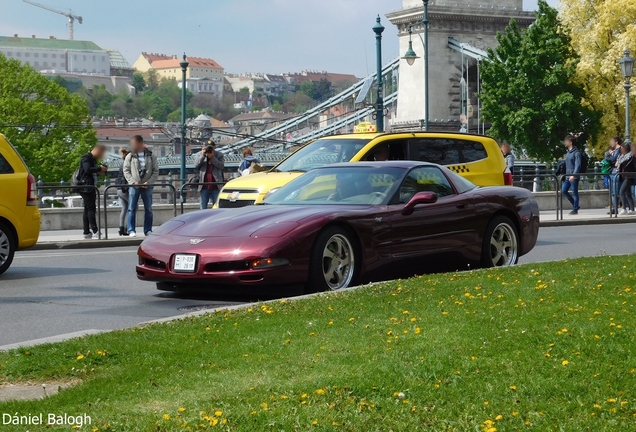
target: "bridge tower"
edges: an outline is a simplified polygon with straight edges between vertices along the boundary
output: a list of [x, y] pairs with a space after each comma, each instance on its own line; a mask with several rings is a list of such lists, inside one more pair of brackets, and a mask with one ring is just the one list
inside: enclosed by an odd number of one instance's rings
[[[449, 47], [449, 38], [454, 38], [461, 43], [467, 44], [480, 50], [496, 45], [496, 34], [503, 31], [513, 18], [521, 29], [527, 28], [535, 19], [534, 13], [522, 10], [522, 0], [429, 0], [429, 71], [430, 111], [429, 118], [431, 131], [459, 131], [463, 124], [472, 132], [483, 131], [479, 127], [477, 92], [478, 88], [478, 60]], [[391, 125], [392, 130], [420, 128], [424, 118], [424, 78], [422, 30], [423, 4], [422, 0], [403, 0], [402, 10], [389, 13], [387, 17], [398, 29], [401, 57], [408, 50], [409, 26], [413, 29], [413, 47], [420, 58], [410, 67], [405, 60], [400, 60], [397, 114]], [[461, 113], [466, 115], [467, 122], [460, 122]]]

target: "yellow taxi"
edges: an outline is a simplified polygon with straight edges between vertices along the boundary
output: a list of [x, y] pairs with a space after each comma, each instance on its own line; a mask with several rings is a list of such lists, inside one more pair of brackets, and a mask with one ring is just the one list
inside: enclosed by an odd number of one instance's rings
[[286, 158], [270, 171], [241, 177], [229, 181], [221, 190], [217, 204], [218, 208], [228, 208], [241, 207], [260, 203], [268, 193], [286, 184], [293, 179], [314, 168], [341, 162], [397, 160], [409, 160], [431, 162], [445, 166], [479, 186], [491, 186], [512, 185], [512, 175], [508, 169], [502, 154], [495, 140], [485, 136], [455, 133], [428, 132], [377, 133], [368, 131], [372, 126], [365, 122], [355, 129], [361, 133], [347, 134], [325, 137], [307, 144]]
[[40, 214], [37, 204], [37, 187], [35, 179], [20, 156], [4, 135], [0, 134], [0, 274], [4, 273], [11, 265], [15, 251], [32, 246], [37, 242], [40, 230]]

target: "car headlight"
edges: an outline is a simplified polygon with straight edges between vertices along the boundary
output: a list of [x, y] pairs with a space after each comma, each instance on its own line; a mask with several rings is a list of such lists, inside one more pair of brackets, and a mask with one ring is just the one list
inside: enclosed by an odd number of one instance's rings
[[281, 258], [264, 258], [262, 259], [254, 260], [251, 264], [251, 268], [255, 270], [286, 266], [290, 264], [289, 260]]

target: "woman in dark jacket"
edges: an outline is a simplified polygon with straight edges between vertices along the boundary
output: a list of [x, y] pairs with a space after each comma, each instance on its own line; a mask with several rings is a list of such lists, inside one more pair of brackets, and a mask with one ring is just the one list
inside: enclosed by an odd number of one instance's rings
[[618, 168], [618, 172], [622, 174], [622, 183], [620, 189], [620, 196], [623, 203], [623, 207], [619, 214], [634, 214], [634, 199], [632, 195], [632, 187], [636, 182], [635, 174], [636, 172], [636, 166], [629, 143], [623, 143], [620, 148], [620, 155], [619, 155], [616, 163]]
[[[129, 198], [128, 186], [125, 186], [128, 184], [123, 173], [123, 163], [119, 170], [118, 176], [116, 182], [117, 186], [117, 193], [121, 209], [119, 221], [119, 236], [127, 236], [127, 218]], [[121, 147], [120, 152], [123, 161], [125, 160], [127, 155], [130, 153], [127, 149]]]

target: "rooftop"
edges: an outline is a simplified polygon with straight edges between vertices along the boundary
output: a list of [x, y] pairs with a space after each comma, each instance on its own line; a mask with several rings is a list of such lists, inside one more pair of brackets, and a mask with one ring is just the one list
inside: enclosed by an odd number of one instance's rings
[[30, 48], [72, 50], [84, 50], [97, 51], [103, 49], [93, 42], [88, 41], [70, 40], [65, 40], [53, 38], [44, 39], [38, 38], [24, 38], [15, 36], [11, 37], [5, 36], [0, 36], [0, 46], [16, 48]]
[[109, 49], [105, 50], [109, 53], [110, 59], [110, 64], [111, 68], [122, 69], [132, 69], [132, 67], [124, 57], [118, 50]]
[[[186, 57], [190, 67], [197, 67], [217, 69], [222, 69], [224, 68], [212, 59], [201, 58], [195, 57]], [[176, 56], [172, 56], [174, 57], [168, 59], [154, 60], [152, 63], [152, 67], [155, 69], [159, 69], [180, 68], [180, 64], [182, 60]]]

